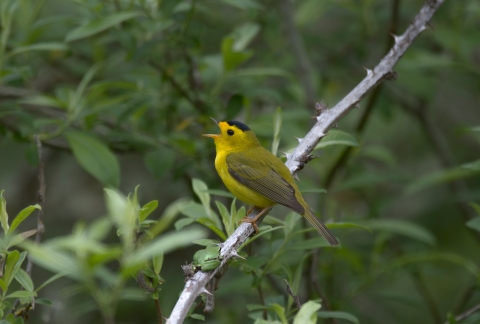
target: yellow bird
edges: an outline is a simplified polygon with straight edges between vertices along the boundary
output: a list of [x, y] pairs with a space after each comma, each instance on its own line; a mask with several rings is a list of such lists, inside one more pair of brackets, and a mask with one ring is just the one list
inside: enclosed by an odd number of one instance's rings
[[225, 185], [232, 194], [242, 201], [255, 207], [264, 208], [279, 204], [287, 207], [306, 218], [331, 245], [339, 245], [338, 241], [330, 231], [315, 215], [305, 201], [290, 172], [282, 161], [262, 146], [248, 126], [238, 121], [224, 121], [218, 122], [212, 118], [220, 128], [220, 134], [204, 134], [204, 136], [213, 138], [216, 148], [215, 168]]

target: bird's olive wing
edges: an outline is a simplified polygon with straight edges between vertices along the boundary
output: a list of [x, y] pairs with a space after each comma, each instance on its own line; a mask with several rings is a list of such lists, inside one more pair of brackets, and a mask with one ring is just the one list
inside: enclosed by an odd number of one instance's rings
[[297, 200], [295, 196], [295, 189], [270, 165], [264, 161], [258, 161], [258, 159], [253, 159], [244, 154], [231, 153], [227, 156], [226, 161], [229, 174], [240, 183], [270, 200], [290, 208], [302, 215], [305, 211], [303, 206]]

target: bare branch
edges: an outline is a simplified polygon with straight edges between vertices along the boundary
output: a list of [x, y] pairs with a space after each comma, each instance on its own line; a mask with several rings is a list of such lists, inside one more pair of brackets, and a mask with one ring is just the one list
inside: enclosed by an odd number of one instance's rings
[[301, 308], [301, 304], [300, 300], [298, 296], [294, 294], [287, 280], [285, 278], [284, 281], [285, 282], [288, 294], [291, 296], [297, 308], [299, 309]]
[[317, 122], [304, 139], [297, 147], [292, 154], [288, 156], [286, 164], [290, 171], [294, 174], [303, 167], [302, 160], [313, 150], [320, 140], [327, 132], [333, 126], [351, 110], [374, 88], [386, 78], [390, 76], [395, 65], [404, 54], [415, 38], [422, 32], [427, 29], [427, 24], [444, 0], [429, 0], [422, 8], [403, 35], [394, 37], [395, 43], [386, 56], [382, 59], [378, 65], [371, 70], [367, 70], [367, 76], [345, 97], [334, 107], [324, 111], [317, 118]]
[[[427, 28], [427, 24], [444, 0], [429, 0], [422, 8], [411, 24], [403, 35], [395, 37], [395, 43], [392, 48], [376, 67], [368, 71], [366, 77], [343, 99], [334, 108], [324, 110], [317, 118], [317, 123], [302, 140], [292, 154], [287, 155], [287, 160], [286, 164], [292, 174], [296, 175], [296, 172], [302, 168], [311, 152], [329, 129], [333, 126], [352, 109], [376, 86], [384, 79], [392, 76], [394, 66], [403, 55], [416, 37]], [[222, 245], [220, 255], [222, 262], [218, 268], [208, 273], [198, 271], [187, 282], [166, 324], [177, 324], [182, 323], [195, 299], [202, 293], [209, 293], [205, 286], [236, 252], [237, 248], [241, 246], [253, 232], [255, 228], [250, 224], [242, 223], [237, 229]], [[247, 217], [254, 218], [261, 210], [255, 208]]]
[[[195, 299], [202, 293], [209, 293], [205, 286], [228, 261], [231, 258], [235, 255], [237, 250], [248, 238], [254, 231], [254, 227], [249, 223], [242, 223], [237, 229], [221, 246], [220, 256], [222, 259], [220, 266], [213, 271], [207, 272], [198, 271], [187, 281], [184, 289], [167, 321], [168, 324], [182, 323]], [[255, 208], [248, 216], [249, 218], [253, 218], [263, 210]], [[261, 219], [256, 222], [259, 223]], [[265, 216], [268, 213], [264, 213]]]

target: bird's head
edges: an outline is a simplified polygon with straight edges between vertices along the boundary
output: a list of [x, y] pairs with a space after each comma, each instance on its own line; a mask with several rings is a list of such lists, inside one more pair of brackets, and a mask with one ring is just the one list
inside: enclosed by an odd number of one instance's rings
[[213, 121], [217, 124], [220, 129], [220, 134], [204, 134], [203, 136], [209, 137], [213, 138], [218, 152], [219, 150], [232, 151], [240, 151], [249, 148], [258, 146], [260, 144], [254, 133], [250, 129], [249, 127], [242, 123], [238, 121], [222, 121], [218, 122], [212, 118]]

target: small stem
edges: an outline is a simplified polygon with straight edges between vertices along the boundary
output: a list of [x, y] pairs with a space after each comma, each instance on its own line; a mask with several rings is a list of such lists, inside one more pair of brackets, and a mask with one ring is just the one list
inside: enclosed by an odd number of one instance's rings
[[[318, 295], [322, 300], [322, 304], [325, 308], [328, 311], [332, 311], [332, 308], [330, 303], [320, 286], [317, 275], [316, 270], [318, 262], [318, 256], [320, 252], [320, 250], [319, 249], [315, 249], [312, 255], [311, 269], [310, 274], [311, 272], [310, 282], [311, 282], [314, 289]], [[337, 320], [334, 318], [330, 318], [330, 322], [333, 324], [338, 324]]]
[[[462, 321], [465, 319], [466, 319], [475, 313], [480, 310], [480, 303], [476, 305], [463, 313], [455, 317], [455, 321], [458, 322]], [[447, 322], [444, 322], [444, 324], [449, 324], [448, 320]]]
[[412, 274], [414, 281], [418, 291], [425, 301], [432, 317], [435, 323], [442, 323], [442, 318], [440, 314], [434, 299], [428, 288], [425, 284], [422, 277], [420, 272], [416, 268]]
[[[265, 306], [265, 302], [261, 285], [261, 281], [258, 285], [257, 289], [261, 305]], [[265, 309], [262, 310], [262, 315], [264, 320], [267, 320], [268, 317], [267, 310]], [[253, 275], [255, 277], [256, 277], [254, 273]]]
[[184, 36], [186, 36], [192, 19], [194, 12], [195, 12], [196, 0], [192, 0], [190, 9], [187, 16], [186, 21], [185, 27], [183, 33]]
[[159, 300], [157, 299], [155, 299], [155, 303], [157, 314], [157, 318], [158, 324], [163, 324], [163, 317], [159, 302]]
[[300, 300], [298, 296], [294, 294], [287, 280], [285, 278], [284, 281], [286, 285], [288, 294], [291, 296], [297, 308], [299, 309], [301, 308], [301, 304]]

